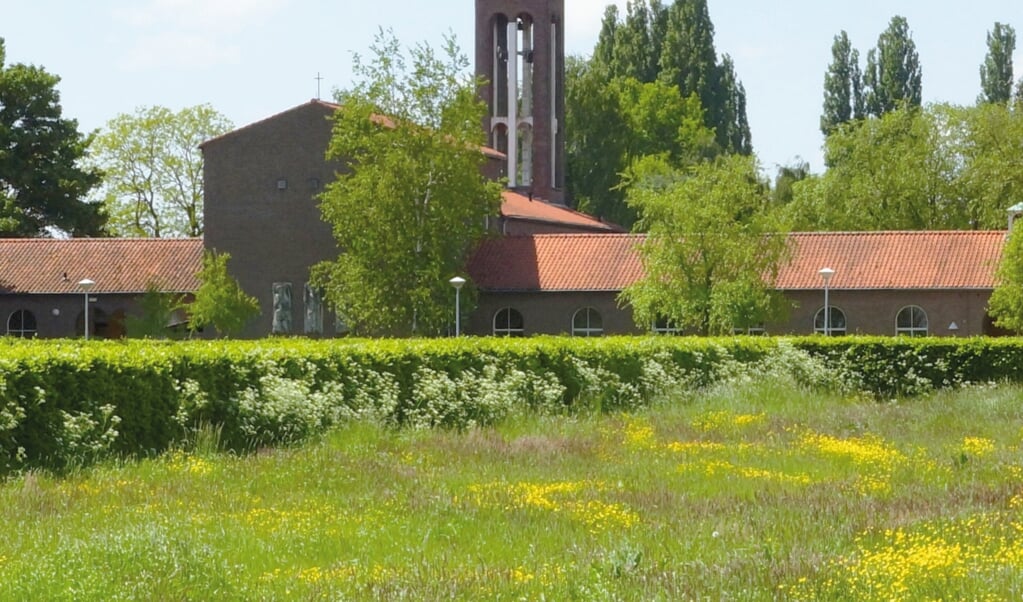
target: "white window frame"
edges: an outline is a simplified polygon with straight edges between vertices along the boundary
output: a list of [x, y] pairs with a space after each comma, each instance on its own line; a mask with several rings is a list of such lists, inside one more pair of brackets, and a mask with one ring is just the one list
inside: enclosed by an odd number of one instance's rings
[[[908, 305], [899, 310], [896, 317], [896, 324], [895, 331], [897, 336], [924, 337], [929, 335], [929, 318], [926, 311], [921, 307], [917, 305]], [[904, 327], [900, 326], [900, 318], [907, 309], [910, 313], [910, 326]], [[913, 317], [914, 312], [919, 312], [923, 317], [923, 326], [916, 326]]]
[[[603, 318], [599, 311], [592, 307], [584, 307], [576, 311], [572, 319], [572, 336], [580, 336], [585, 337], [602, 336], [604, 332], [603, 323]], [[577, 327], [577, 320], [584, 311], [585, 326]], [[596, 316], [599, 326], [593, 326], [593, 316]]]
[[[829, 306], [828, 308], [831, 325], [828, 331], [831, 336], [843, 336], [847, 334], [847, 318], [845, 312], [841, 309], [835, 306]], [[825, 308], [821, 307], [814, 315], [813, 326], [815, 334], [825, 334], [825, 328], [817, 326], [819, 317], [821, 325], [825, 324], [823, 315]], [[835, 326], [835, 315], [841, 315], [842, 324], [839, 328]]]
[[[518, 337], [524, 336], [525, 332], [524, 326], [525, 322], [524, 317], [520, 311], [511, 307], [505, 307], [495, 312], [492, 322], [492, 334], [495, 336]], [[515, 328], [511, 326], [513, 313], [517, 314], [523, 327]], [[504, 324], [499, 325], [498, 319], [504, 312], [508, 312], [508, 318]]]
[[683, 329], [679, 327], [671, 320], [668, 318], [662, 317], [654, 320], [651, 326], [651, 332], [660, 335], [680, 335], [683, 333]]
[[733, 335], [764, 336], [766, 333], [766, 328], [762, 323], [757, 325], [746, 328], [733, 328]]
[[[24, 309], [18, 309], [11, 313], [7, 321], [7, 335], [23, 338], [34, 338], [38, 332], [38, 322], [35, 316], [30, 310]], [[30, 317], [36, 328], [30, 329], [25, 328], [25, 321], [26, 316]], [[20, 315], [20, 328], [12, 328], [12, 323], [15, 317]]]

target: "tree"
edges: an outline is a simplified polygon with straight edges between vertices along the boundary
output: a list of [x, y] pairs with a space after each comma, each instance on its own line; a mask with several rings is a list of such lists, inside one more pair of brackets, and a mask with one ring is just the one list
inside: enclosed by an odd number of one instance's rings
[[859, 53], [852, 47], [846, 31], [842, 31], [834, 40], [832, 48], [832, 61], [825, 76], [823, 112], [820, 121], [820, 130], [827, 136], [838, 126], [856, 119], [863, 119], [864, 113], [862, 90], [862, 77], [859, 67]]
[[1018, 333], [1023, 333], [1023, 231], [1019, 228], [1014, 228], [1009, 237], [1004, 249], [996, 274], [996, 286], [989, 300], [988, 312], [994, 319], [995, 326]]
[[200, 282], [193, 301], [188, 306], [190, 317], [190, 330], [194, 332], [210, 326], [223, 336], [230, 336], [240, 331], [249, 320], [260, 314], [258, 299], [246, 294], [235, 279], [228, 274], [227, 265], [231, 254], [208, 251], [203, 256], [202, 268], [197, 275]]
[[733, 155], [695, 166], [674, 178], [663, 179], [655, 186], [638, 186], [629, 191], [629, 202], [636, 207], [649, 233], [639, 249], [645, 273], [643, 279], [623, 291], [622, 300], [632, 305], [637, 324], [647, 325], [665, 318], [680, 327], [691, 327], [702, 333], [731, 333], [733, 328], [748, 328], [776, 318], [783, 309], [781, 298], [773, 286], [782, 262], [787, 258], [787, 239], [782, 225], [769, 210], [768, 188], [758, 179], [756, 162], [752, 158]]
[[566, 125], [565, 129], [566, 151], [566, 186], [578, 209], [618, 223], [625, 221], [619, 212], [624, 206], [624, 193], [617, 188], [624, 168], [630, 134], [626, 118], [622, 111], [618, 87], [610, 85], [606, 73], [595, 60], [588, 62], [569, 56], [565, 67]]
[[910, 32], [907, 20], [900, 16], [895, 16], [891, 20], [887, 29], [880, 35], [876, 49], [868, 51], [866, 74], [864, 74], [866, 110], [870, 115], [879, 116], [894, 110], [902, 104], [918, 108], [922, 102], [922, 72], [917, 51]]
[[107, 217], [102, 205], [85, 201], [90, 191], [99, 183], [101, 176], [98, 171], [80, 166], [90, 140], [79, 132], [77, 122], [63, 117], [57, 85], [61, 79], [38, 67], [21, 64], [5, 66], [4, 40], [0, 37], [0, 237], [35, 237], [53, 234], [55, 230], [74, 236], [102, 236]]
[[[498, 214], [502, 186], [482, 177], [484, 131], [479, 127], [486, 109], [477, 96], [477, 81], [464, 75], [469, 62], [448, 37], [441, 58], [426, 44], [410, 49], [411, 65], [392, 34], [379, 33], [372, 48], [374, 59], [368, 63], [356, 56], [352, 70], [361, 81], [336, 96], [342, 108], [337, 111], [327, 157], [344, 162], [347, 168], [322, 194], [321, 210], [343, 252], [336, 260], [318, 264], [313, 272], [327, 299], [357, 332], [402, 335], [435, 335], [444, 332], [451, 323], [452, 290], [447, 280], [463, 272], [467, 258], [485, 234], [485, 220]], [[463, 307], [468, 307], [472, 300], [471, 288], [462, 290]]]
[[983, 103], [973, 107], [950, 107], [946, 109], [949, 116], [949, 126], [945, 128], [946, 134], [955, 138], [947, 143], [954, 147], [959, 158], [959, 168], [955, 173], [966, 202], [968, 221], [963, 227], [995, 229], [1004, 227], [1007, 209], [1023, 200], [1023, 126], [1023, 111], [1003, 103]]
[[[676, 0], [668, 9], [667, 25], [660, 60], [660, 76], [664, 82], [678, 86], [682, 95], [697, 94], [704, 109], [710, 110], [717, 105], [717, 58], [713, 40], [714, 32], [706, 0]], [[713, 115], [709, 124], [713, 125]]]
[[796, 183], [804, 180], [811, 176], [809, 163], [797, 157], [797, 161], [791, 165], [779, 166], [776, 174], [774, 186], [772, 190], [772, 201], [776, 207], [784, 206], [791, 202], [794, 197], [794, 193], [793, 188]]
[[617, 5], [613, 4], [606, 5], [601, 27], [592, 57], [592, 63], [601, 68], [606, 72], [610, 73], [614, 55], [616, 32], [619, 25], [619, 14]]
[[138, 108], [134, 114], [122, 114], [109, 121], [104, 130], [93, 142], [91, 147], [96, 164], [105, 172], [104, 191], [110, 219], [109, 226], [111, 232], [120, 236], [165, 237], [197, 237], [203, 234], [203, 159], [199, 147], [201, 143], [229, 131], [233, 127], [228, 119], [208, 105], [198, 105], [175, 112], [160, 106]]
[[[713, 42], [713, 29], [706, 0], [676, 0], [669, 7], [659, 0], [628, 0], [625, 22], [620, 21], [618, 8], [612, 4], [606, 8], [598, 40], [586, 72], [595, 74], [607, 81], [613, 79], [631, 78], [645, 84], [656, 81], [679, 88], [681, 97], [687, 98], [695, 94], [703, 109], [705, 126], [715, 132], [720, 152], [753, 153], [746, 109], [746, 91], [736, 75], [734, 61], [726, 54], [719, 64]], [[572, 106], [573, 98], [566, 96], [566, 112], [583, 115], [586, 111]], [[591, 105], [586, 97], [576, 96], [577, 101]], [[566, 74], [566, 88], [570, 86], [572, 73]]]
[[978, 101], [992, 103], [1007, 103], [1012, 99], [1013, 77], [1013, 54], [1015, 50], [1015, 32], [1012, 26], [996, 22], [993, 31], [988, 32], [987, 37], [988, 50], [984, 62], [980, 68], [980, 74], [982, 93]]
[[633, 163], [647, 156], [662, 155], [672, 167], [680, 168], [716, 154], [713, 132], [705, 127], [702, 109], [696, 96], [683, 98], [676, 87], [660, 82], [643, 83], [631, 78], [606, 80], [595, 70], [576, 59], [568, 64], [567, 107], [567, 125], [568, 185], [579, 209], [602, 217], [628, 228], [636, 221], [635, 210], [623, 202], [629, 177], [623, 182]]
[[717, 124], [718, 132], [717, 140], [727, 151], [745, 155], [751, 155], [753, 151], [752, 146], [751, 133], [747, 117], [746, 104], [746, 95], [744, 87], [735, 74], [734, 64], [730, 55], [724, 54], [720, 68], [719, 89], [719, 105], [721, 116]]
[[136, 338], [151, 338], [160, 339], [169, 338], [173, 333], [171, 327], [175, 314], [186, 307], [183, 297], [177, 294], [170, 294], [162, 292], [156, 283], [149, 283], [145, 292], [139, 301], [139, 311], [137, 315], [129, 315], [126, 320], [126, 329], [128, 336]]
[[625, 22], [616, 28], [611, 66], [611, 75], [618, 77], [630, 77], [642, 82], [652, 81], [657, 75], [657, 49], [652, 45], [651, 34], [651, 16], [646, 0], [628, 0]]
[[953, 132], [948, 114], [942, 109], [924, 110], [904, 106], [880, 117], [842, 126], [833, 131], [825, 142], [825, 161], [829, 168], [823, 176], [804, 180], [793, 185], [794, 199], [787, 207], [794, 228], [802, 230], [908, 230], [969, 228], [967, 209], [957, 175], [961, 165], [961, 157], [955, 144], [946, 137]]

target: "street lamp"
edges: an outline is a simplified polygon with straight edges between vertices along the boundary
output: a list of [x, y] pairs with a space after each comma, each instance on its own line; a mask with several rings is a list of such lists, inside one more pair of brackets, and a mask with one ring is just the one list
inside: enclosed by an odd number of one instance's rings
[[830, 317], [829, 294], [829, 283], [835, 272], [833, 269], [826, 267], [819, 270], [819, 273], [823, 280], [824, 284], [824, 332], [825, 336], [830, 336]]
[[456, 294], [455, 315], [456, 319], [455, 326], [455, 335], [456, 337], [460, 336], [460, 290], [466, 281], [464, 278], [457, 276], [449, 280], [449, 283], [455, 288]]
[[85, 340], [89, 340], [89, 294], [96, 283], [90, 279], [84, 279], [78, 282], [79, 287], [81, 287], [84, 292], [84, 336]]

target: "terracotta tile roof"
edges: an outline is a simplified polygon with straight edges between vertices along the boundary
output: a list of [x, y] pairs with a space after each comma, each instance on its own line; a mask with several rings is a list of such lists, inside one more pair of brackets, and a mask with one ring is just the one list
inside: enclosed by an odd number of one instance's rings
[[804, 290], [819, 289], [823, 286], [819, 270], [827, 266], [836, 271], [829, 285], [832, 289], [862, 290], [870, 289], [993, 289], [995, 281], [994, 275], [1005, 241], [1006, 231], [920, 231], [916, 232], [869, 232], [801, 233], [792, 234], [792, 261], [780, 271], [777, 287], [783, 290]]
[[151, 281], [167, 292], [194, 292], [198, 287], [197, 273], [201, 267], [203, 244], [202, 239], [0, 239], [0, 294], [65, 294], [83, 292], [77, 283], [85, 278], [96, 282], [95, 293], [142, 293]]
[[507, 218], [554, 224], [562, 224], [604, 232], [622, 232], [621, 228], [617, 225], [605, 222], [586, 214], [575, 211], [566, 207], [552, 204], [538, 199], [530, 200], [527, 196], [511, 190], [502, 191], [503, 200], [501, 211], [502, 216]]
[[[819, 269], [830, 266], [836, 272], [830, 284], [832, 289], [990, 289], [994, 287], [994, 274], [1005, 240], [1005, 231], [964, 232], [899, 232], [795, 233], [791, 235], [793, 253], [791, 261], [781, 269], [776, 287], [782, 290], [813, 290], [823, 288]], [[642, 235], [596, 234], [556, 234], [498, 238], [486, 241], [470, 261], [469, 273], [479, 287], [493, 291], [618, 291], [639, 279], [643, 272], [635, 247], [642, 239]]]
[[627, 234], [594, 234], [562, 234], [502, 237], [486, 240], [471, 259], [468, 271], [476, 285], [485, 290], [500, 291], [617, 291], [640, 278], [642, 271], [638, 257], [632, 248], [641, 238]]

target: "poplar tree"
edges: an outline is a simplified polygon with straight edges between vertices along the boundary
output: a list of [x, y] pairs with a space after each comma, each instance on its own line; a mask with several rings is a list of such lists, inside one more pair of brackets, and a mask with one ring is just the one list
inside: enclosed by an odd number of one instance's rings
[[907, 20], [901, 16], [896, 16], [891, 19], [888, 27], [879, 37], [877, 47], [868, 52], [866, 71], [864, 75], [866, 106], [868, 114], [879, 116], [894, 110], [902, 103], [912, 107], [919, 107], [922, 103], [922, 71], [917, 51], [910, 32]]
[[656, 53], [651, 40], [650, 14], [645, 0], [629, 0], [625, 22], [616, 28], [613, 48], [611, 74], [616, 77], [629, 77], [643, 82], [652, 81], [656, 75]]
[[978, 101], [992, 103], [1007, 103], [1012, 99], [1013, 85], [1013, 54], [1015, 50], [1016, 36], [1012, 26], [996, 22], [992, 31], [988, 32], [987, 37], [988, 51], [984, 62], [980, 67], [980, 76], [982, 92]]
[[713, 114], [709, 116], [711, 126], [718, 115], [713, 109], [717, 104], [717, 59], [713, 40], [714, 30], [709, 15], [706, 0], [677, 0], [668, 10], [667, 27], [660, 59], [660, 78], [667, 83], [677, 86], [684, 97], [696, 93], [704, 108]]
[[747, 119], [746, 102], [746, 95], [744, 87], [735, 74], [734, 64], [730, 56], [725, 54], [720, 69], [718, 107], [720, 111], [720, 117], [716, 125], [718, 129], [718, 141], [727, 152], [749, 155], [753, 153], [750, 127]]
[[601, 27], [593, 54], [592, 58], [592, 62], [609, 73], [613, 62], [616, 32], [619, 26], [619, 13], [617, 5], [611, 4], [606, 6]]
[[838, 126], [853, 120], [862, 118], [864, 111], [862, 91], [862, 77], [859, 66], [859, 53], [851, 45], [847, 32], [843, 30], [835, 36], [832, 48], [832, 61], [825, 76], [823, 112], [820, 119], [820, 130], [827, 136]]

